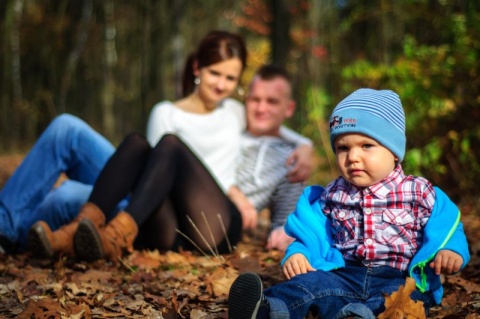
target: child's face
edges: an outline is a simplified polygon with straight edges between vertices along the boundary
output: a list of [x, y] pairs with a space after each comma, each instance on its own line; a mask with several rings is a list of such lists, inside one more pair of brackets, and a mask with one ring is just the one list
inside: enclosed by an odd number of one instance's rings
[[394, 170], [396, 158], [393, 153], [375, 140], [362, 134], [354, 133], [350, 133], [341, 135], [335, 139], [334, 145], [336, 154], [337, 166], [341, 176], [351, 183], [359, 187], [365, 187], [370, 186], [380, 181], [386, 177]]

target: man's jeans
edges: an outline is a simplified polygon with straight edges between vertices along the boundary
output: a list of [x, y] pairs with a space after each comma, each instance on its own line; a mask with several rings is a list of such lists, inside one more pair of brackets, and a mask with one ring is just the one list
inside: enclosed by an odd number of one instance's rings
[[[103, 167], [115, 150], [111, 143], [81, 120], [72, 115], [64, 114], [54, 119], [42, 134], [21, 164], [0, 191], [0, 235], [19, 246], [20, 250], [24, 248], [28, 231], [36, 221], [43, 220], [54, 230], [71, 221], [78, 213], [80, 208], [88, 199], [93, 185]], [[55, 183], [63, 171], [70, 178], [57, 188], [53, 189]]]
[[[274, 319], [285, 318], [304, 318], [310, 310], [317, 312], [320, 318], [341, 318], [349, 315], [358, 318], [373, 318], [385, 310], [384, 305], [385, 299], [383, 293], [389, 294], [398, 290], [400, 286], [405, 284], [406, 273], [386, 266], [370, 267], [349, 264], [344, 268], [327, 272], [319, 270], [296, 276], [289, 280], [273, 286], [264, 291], [270, 306], [270, 318]], [[416, 290], [411, 296], [413, 300], [422, 300], [426, 309], [434, 305], [433, 295], [427, 293], [423, 294]]]

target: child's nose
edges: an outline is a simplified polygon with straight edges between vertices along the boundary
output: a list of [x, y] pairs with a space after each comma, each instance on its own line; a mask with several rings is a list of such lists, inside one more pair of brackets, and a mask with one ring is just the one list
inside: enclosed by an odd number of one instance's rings
[[348, 159], [350, 162], [354, 162], [358, 160], [359, 154], [358, 150], [357, 150], [353, 148], [349, 150], [348, 155]]

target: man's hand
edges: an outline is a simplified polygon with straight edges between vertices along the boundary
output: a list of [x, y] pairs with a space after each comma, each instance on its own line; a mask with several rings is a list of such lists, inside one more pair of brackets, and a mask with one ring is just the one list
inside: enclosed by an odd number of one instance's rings
[[289, 171], [288, 176], [289, 181], [293, 183], [306, 181], [310, 176], [312, 170], [313, 164], [313, 147], [305, 144], [297, 147], [290, 155], [287, 160], [286, 164], [287, 166], [294, 165], [292, 169]]
[[434, 269], [436, 275], [440, 275], [442, 272], [448, 275], [454, 274], [459, 271], [463, 262], [463, 258], [458, 254], [450, 250], [440, 250], [436, 255], [434, 261], [430, 262], [430, 267]]
[[271, 232], [267, 241], [266, 249], [277, 249], [281, 251], [285, 251], [288, 246], [295, 240], [291, 237], [286, 234], [284, 230], [283, 226], [275, 229]]
[[243, 230], [250, 229], [254, 229], [257, 227], [258, 213], [255, 207], [243, 193], [236, 186], [232, 186], [227, 193], [229, 197], [236, 206], [241, 214], [242, 218]]
[[293, 278], [294, 276], [307, 273], [309, 271], [317, 271], [310, 264], [305, 256], [299, 253], [290, 256], [286, 261], [283, 266], [283, 272], [285, 276], [289, 279]]

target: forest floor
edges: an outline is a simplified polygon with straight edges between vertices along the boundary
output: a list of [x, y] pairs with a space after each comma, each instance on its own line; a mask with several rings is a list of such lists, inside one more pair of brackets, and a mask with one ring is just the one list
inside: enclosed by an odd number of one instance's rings
[[[229, 287], [240, 272], [253, 271], [260, 275], [266, 287], [284, 280], [279, 264], [283, 254], [277, 251], [268, 251], [263, 248], [267, 228], [265, 224], [255, 233], [245, 234], [244, 239], [231, 254], [220, 257], [208, 257], [189, 252], [170, 252], [161, 254], [156, 251], [137, 251], [114, 263], [105, 261], [85, 262], [62, 256], [51, 259], [38, 259], [27, 253], [11, 255], [0, 255], [0, 318], [167, 318], [227, 318], [227, 298]], [[472, 253], [472, 260], [460, 274], [443, 277], [445, 292], [442, 305], [432, 309], [428, 318], [480, 318], [480, 214], [478, 208], [471, 205], [461, 205], [462, 217]], [[411, 310], [416, 307], [402, 297], [400, 289], [398, 294], [386, 298], [391, 301], [387, 306], [387, 310], [394, 310], [395, 315], [385, 313], [382, 318], [422, 318], [421, 314], [416, 316]], [[22, 156], [0, 156], [0, 189], [21, 160]], [[308, 318], [316, 318], [312, 312]]]

